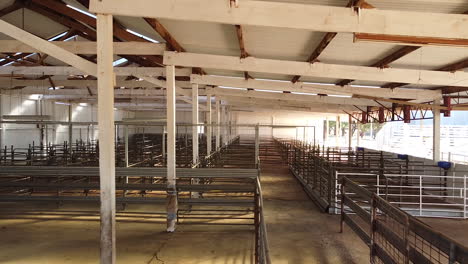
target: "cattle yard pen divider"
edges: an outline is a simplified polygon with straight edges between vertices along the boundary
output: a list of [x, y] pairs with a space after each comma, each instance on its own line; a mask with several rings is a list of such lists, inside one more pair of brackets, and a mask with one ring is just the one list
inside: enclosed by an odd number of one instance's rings
[[379, 196], [344, 176], [341, 180], [341, 229], [343, 233], [345, 223], [363, 240], [370, 249], [370, 263], [405, 264], [409, 263], [420, 264], [461, 264], [468, 263], [468, 249], [464, 246], [436, 231], [412, 216], [403, 211]]
[[280, 149], [283, 159], [287, 161], [291, 172], [297, 178], [313, 201], [324, 211], [337, 214], [340, 207], [340, 181], [342, 177], [347, 177], [391, 203], [416, 216], [454, 218], [468, 218], [467, 198], [467, 181], [466, 176], [447, 176], [447, 171], [433, 165], [426, 165], [419, 161], [410, 160], [408, 156], [402, 154], [395, 158], [392, 154], [360, 148], [355, 149], [343, 148], [333, 148], [292, 140], [286, 140], [276, 139], [276, 143]]

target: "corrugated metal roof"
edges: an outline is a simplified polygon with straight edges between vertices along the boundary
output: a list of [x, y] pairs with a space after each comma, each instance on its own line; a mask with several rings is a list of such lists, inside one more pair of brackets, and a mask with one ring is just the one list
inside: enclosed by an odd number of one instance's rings
[[[244, 26], [243, 31], [246, 49], [253, 57], [272, 59], [302, 61], [306, 61], [326, 33], [279, 28], [248, 26]], [[237, 56], [241, 55], [234, 25], [187, 21], [178, 21], [166, 19], [159, 20], [177, 41], [189, 52]], [[389, 43], [353, 42], [353, 34], [339, 33], [320, 56], [319, 60], [325, 63], [368, 66], [372, 64], [400, 48], [401, 46]], [[468, 58], [468, 49], [464, 48], [444, 47], [428, 47], [420, 49], [391, 64], [394, 68], [433, 69]], [[468, 11], [468, 0], [368, 0], [369, 3], [380, 9], [407, 10], [426, 12], [460, 13]], [[23, 10], [18, 10], [1, 18], [6, 21], [44, 38], [48, 38], [66, 30], [67, 28], [47, 18], [28, 10], [24, 10], [24, 27], [23, 23]], [[128, 17], [115, 17], [124, 27], [159, 41], [165, 41], [142, 18]], [[345, 6], [349, 0], [268, 0], [295, 3], [300, 3], [337, 6]], [[251, 72], [254, 78], [291, 80], [292, 76], [286, 75], [277, 75]], [[242, 72], [205, 69], [208, 74], [220, 75], [243, 76]], [[301, 81], [324, 83], [337, 83], [338, 79], [303, 77]], [[353, 84], [366, 85], [380, 85], [385, 83], [356, 80]], [[0, 2], [0, 8], [13, 4], [13, 0], [6, 0]], [[75, 0], [66, 0], [66, 2], [84, 8]], [[51, 63], [60, 63], [52, 59], [47, 59]], [[0, 39], [8, 38], [0, 34]], [[411, 86], [415, 87], [432, 87], [430, 86]]]
[[[3, 20], [27, 31], [31, 32], [40, 37], [45, 38], [49, 38], [62, 32], [68, 30], [68, 28], [50, 19], [28, 9], [23, 8], [16, 11], [6, 15], [1, 18]], [[10, 39], [9, 37], [7, 38], [3, 35], [0, 39]]]

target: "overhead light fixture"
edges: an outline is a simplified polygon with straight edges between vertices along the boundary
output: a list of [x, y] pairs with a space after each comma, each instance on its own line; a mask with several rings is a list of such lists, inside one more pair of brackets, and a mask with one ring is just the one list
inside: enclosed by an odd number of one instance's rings
[[144, 35], [129, 29], [126, 29], [126, 31], [134, 35], [144, 39], [150, 42], [156, 43], [160, 43], [160, 42], [156, 40]]
[[68, 4], [66, 6], [76, 11], [86, 15], [88, 16], [96, 19], [97, 18], [96, 15], [93, 14], [84, 10], [78, 8]]

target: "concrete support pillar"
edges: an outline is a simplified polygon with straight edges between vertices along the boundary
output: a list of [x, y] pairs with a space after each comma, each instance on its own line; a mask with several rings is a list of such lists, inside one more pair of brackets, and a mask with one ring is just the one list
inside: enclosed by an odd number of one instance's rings
[[198, 132], [199, 116], [199, 112], [198, 91], [198, 84], [192, 84], [192, 137], [192, 163], [195, 164], [199, 161], [199, 151]]
[[219, 99], [217, 97], [216, 100], [216, 141], [215, 139], [216, 150], [219, 150], [220, 148], [220, 144], [221, 126], [220, 128], [221, 122], [221, 103]]
[[221, 128], [221, 146], [227, 145], [226, 144], [226, 111], [226, 107], [225, 105], [221, 105], [221, 118], [220, 123], [222, 127]]
[[[0, 152], [3, 150], [4, 144], [5, 144], [4, 139], [4, 124], [2, 123], [0, 123]], [[0, 122], [4, 121], [3, 120], [3, 96], [0, 90]], [[1, 156], [1, 154], [3, 153], [0, 153], [0, 158]]]
[[207, 103], [206, 101], [207, 110], [206, 114], [207, 116], [206, 121], [207, 125], [206, 129], [208, 130], [206, 132], [207, 138], [206, 137], [207, 142], [207, 156], [211, 154], [212, 148], [212, 113], [211, 98], [211, 94], [207, 94]]
[[68, 121], [69, 125], [68, 130], [68, 141], [69, 151], [70, 159], [72, 154], [72, 149], [73, 133], [72, 118], [73, 106], [71, 102], [70, 103], [68, 107]]
[[[199, 143], [198, 132], [199, 126], [198, 128], [199, 120], [199, 113], [198, 90], [198, 84], [192, 84], [192, 164], [197, 164], [199, 160]], [[191, 181], [192, 184], [198, 184], [200, 183], [200, 179], [198, 178], [192, 178]], [[200, 193], [196, 192], [192, 192], [191, 195], [192, 198], [200, 198]]]
[[112, 15], [102, 14], [97, 14], [97, 55], [98, 89], [98, 123], [100, 139], [99, 156], [100, 185], [101, 213], [101, 228], [100, 253], [101, 264], [112, 264], [116, 262], [115, 222], [115, 175], [114, 116], [114, 92], [115, 76], [113, 72], [113, 60], [114, 56], [113, 49], [113, 19]]
[[231, 124], [232, 120], [231, 115], [230, 106], [228, 106], [226, 107], [227, 117], [227, 139], [228, 145], [232, 138], [231, 135], [232, 137], [232, 131], [231, 131], [232, 129]]
[[271, 136], [273, 139], [274, 135], [274, 116], [271, 116]]
[[166, 151], [166, 140], [167, 142], [166, 137], [167, 133], [166, 130], [166, 126], [163, 126], [162, 133], [162, 150], [163, 164], [166, 164], [166, 158], [167, 160]]
[[351, 115], [349, 115], [348, 126], [348, 142], [349, 140], [348, 145], [348, 146], [351, 151], [352, 145], [352, 119]]
[[175, 70], [174, 64], [166, 66], [167, 98], [167, 232], [174, 232], [176, 227], [178, 204], [177, 200], [176, 181], [176, 115]]
[[[434, 115], [433, 122], [433, 161], [436, 162], [440, 161], [440, 156], [441, 152], [440, 145], [441, 138], [440, 127], [440, 123], [441, 119], [440, 114], [440, 110], [438, 109], [434, 109], [433, 112], [433, 117]], [[436, 100], [435, 99], [434, 104], [435, 105], [440, 105], [440, 101]]]

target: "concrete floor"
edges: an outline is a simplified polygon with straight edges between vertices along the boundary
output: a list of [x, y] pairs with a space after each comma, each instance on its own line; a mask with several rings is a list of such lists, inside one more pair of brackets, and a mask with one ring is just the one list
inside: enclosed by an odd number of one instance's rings
[[270, 243], [270, 255], [274, 264], [289, 264], [302, 263], [313, 264], [318, 263], [322, 264], [359, 263], [369, 263], [369, 251], [367, 247], [349, 228], [345, 227], [345, 233], [339, 234], [339, 216], [321, 213], [305, 193], [300, 185], [285, 166], [266, 166], [262, 170], [261, 179], [264, 198], [265, 215]]
[[[297, 181], [288, 172], [286, 167], [277, 166], [262, 169], [262, 180], [265, 202], [265, 213], [270, 244], [270, 253], [274, 264], [327, 263], [369, 263], [369, 250], [353, 232], [347, 228], [344, 234], [339, 234], [339, 217], [321, 213], [305, 194]], [[133, 217], [117, 223], [117, 255], [118, 263], [164, 264], [245, 264], [252, 263], [253, 233], [251, 227], [237, 226], [219, 226], [181, 225], [176, 233], [170, 234], [164, 232], [165, 227], [164, 220], [148, 217]], [[42, 214], [34, 213], [27, 215], [13, 215], [3, 209], [0, 213], [0, 263], [17, 264], [99, 263], [99, 222], [97, 216], [76, 216], [54, 217], [54, 210]]]

